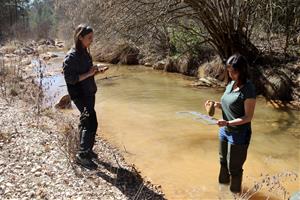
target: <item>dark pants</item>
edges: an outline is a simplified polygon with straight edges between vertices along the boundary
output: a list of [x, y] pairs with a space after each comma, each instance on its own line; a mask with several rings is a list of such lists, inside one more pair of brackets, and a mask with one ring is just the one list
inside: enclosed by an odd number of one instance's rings
[[242, 167], [246, 159], [248, 146], [250, 142], [251, 134], [251, 127], [248, 127], [241, 131], [237, 132], [230, 132], [225, 130], [225, 127], [221, 127], [219, 132], [220, 144], [219, 152], [221, 165], [229, 167], [229, 170], [231, 174], [238, 174], [242, 172]]
[[[219, 176], [219, 183], [230, 183], [230, 190], [233, 192], [241, 192], [241, 187], [243, 171], [243, 165], [246, 160], [247, 156], [247, 152], [250, 141], [251, 135], [251, 128], [247, 128], [245, 131], [234, 133], [236, 132], [230, 132], [226, 131], [223, 126], [220, 130], [219, 137], [220, 135], [220, 144], [219, 148], [220, 164], [221, 166]], [[231, 176], [231, 181], [229, 180]]]
[[228, 144], [228, 142], [226, 141], [220, 141], [219, 153], [221, 166], [222, 166], [227, 169], [231, 176], [238, 176], [242, 175], [243, 171], [243, 165], [246, 160], [247, 156], [248, 144], [244, 145]]
[[81, 113], [80, 118], [79, 128], [80, 136], [80, 145], [79, 154], [83, 155], [83, 156], [87, 154], [88, 152], [92, 150], [93, 146], [94, 146], [96, 133], [98, 125], [96, 113], [94, 109], [95, 103], [95, 95], [91, 95], [93, 96], [84, 96], [80, 98], [72, 100], [80, 112]]

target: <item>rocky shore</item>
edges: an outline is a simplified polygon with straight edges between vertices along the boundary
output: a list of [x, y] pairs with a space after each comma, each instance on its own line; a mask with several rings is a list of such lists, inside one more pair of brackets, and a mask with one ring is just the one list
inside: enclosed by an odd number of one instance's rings
[[[37, 77], [41, 78], [41, 74], [34, 74], [32, 68], [36, 66], [30, 61], [34, 56], [44, 60], [49, 60], [56, 57], [47, 53], [39, 51], [40, 45], [45, 45], [41, 50], [58, 47], [63, 48], [62, 43], [46, 41], [45, 44], [32, 44], [15, 47], [4, 47], [0, 48], [2, 64], [0, 68], [0, 137], [0, 199], [103, 199], [107, 200], [112, 199], [165, 199], [161, 187], [153, 185], [147, 178], [142, 176], [135, 166], [127, 163], [124, 159], [121, 152], [102, 139], [100, 133], [98, 133], [95, 150], [99, 155], [97, 171], [90, 171], [73, 164], [73, 158], [77, 148], [78, 134], [77, 125], [79, 116], [57, 110], [43, 108], [41, 100], [43, 96], [40, 86], [33, 80]], [[28, 47], [30, 47], [31, 51], [25, 51]], [[19, 65], [23, 61], [23, 65]]]

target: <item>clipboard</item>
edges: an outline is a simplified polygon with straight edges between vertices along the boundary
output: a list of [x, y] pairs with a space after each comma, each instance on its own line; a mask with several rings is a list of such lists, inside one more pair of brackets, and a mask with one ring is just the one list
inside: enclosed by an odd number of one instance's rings
[[181, 115], [191, 115], [195, 117], [193, 118], [195, 121], [199, 121], [207, 125], [216, 125], [217, 123], [217, 119], [212, 117], [208, 115], [203, 114], [199, 112], [193, 111], [179, 111], [181, 112], [176, 112], [176, 114]]

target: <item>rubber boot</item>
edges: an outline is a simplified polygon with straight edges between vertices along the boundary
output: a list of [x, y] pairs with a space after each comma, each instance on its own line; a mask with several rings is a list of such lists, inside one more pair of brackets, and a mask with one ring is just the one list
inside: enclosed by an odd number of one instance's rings
[[234, 193], [240, 193], [241, 191], [242, 180], [243, 172], [243, 165], [246, 159], [247, 155], [247, 153], [248, 145], [238, 145], [230, 144], [228, 150], [229, 151], [228, 154], [229, 170], [231, 178], [230, 187], [230, 191]]
[[88, 153], [89, 153], [90, 158], [94, 159], [98, 159], [98, 155], [93, 151], [93, 148], [95, 144], [95, 140], [98, 126], [97, 117], [96, 113], [93, 109], [93, 112], [92, 110], [90, 114], [91, 134], [92, 132], [91, 137], [91, 141], [90, 148]]
[[90, 158], [93, 159], [98, 159], [98, 157], [97, 152], [96, 154], [93, 150], [93, 147], [95, 143], [96, 132], [92, 132], [92, 136], [91, 147], [88, 152]]
[[81, 127], [80, 132], [80, 148], [79, 152], [82, 153], [88, 153], [93, 147], [95, 141], [94, 120], [93, 122], [94, 118], [94, 112], [89, 113], [86, 109], [81, 115], [80, 118], [80, 123]]
[[219, 148], [220, 166], [220, 170], [218, 179], [220, 184], [228, 184], [230, 181], [230, 177], [227, 165], [227, 159], [228, 145], [227, 141], [220, 141]]

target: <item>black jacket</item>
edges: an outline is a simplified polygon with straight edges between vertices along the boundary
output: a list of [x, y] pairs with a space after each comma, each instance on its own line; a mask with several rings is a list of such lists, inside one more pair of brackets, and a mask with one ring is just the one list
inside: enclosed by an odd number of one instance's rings
[[81, 53], [76, 50], [77, 49], [72, 48], [67, 54], [63, 63], [63, 70], [64, 76], [67, 86], [68, 92], [72, 100], [86, 96], [91, 96], [95, 94], [97, 90], [97, 87], [94, 78], [94, 76], [88, 78], [80, 82], [79, 81], [79, 75], [81, 75], [88, 72], [93, 65], [92, 59], [88, 53], [87, 52]]

